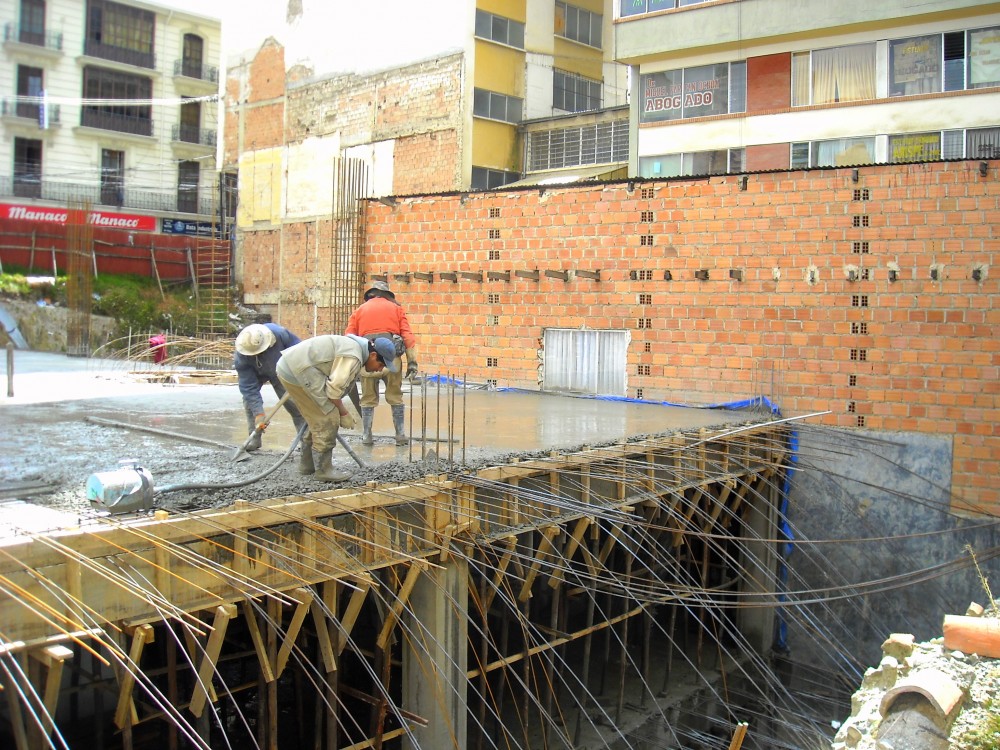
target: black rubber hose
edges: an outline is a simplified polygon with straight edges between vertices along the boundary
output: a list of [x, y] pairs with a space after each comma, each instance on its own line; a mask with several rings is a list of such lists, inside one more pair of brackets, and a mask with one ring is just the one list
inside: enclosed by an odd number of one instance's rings
[[286, 452], [270, 467], [258, 474], [240, 481], [229, 483], [188, 483], [168, 485], [160, 488], [154, 488], [153, 497], [170, 492], [200, 489], [225, 489], [242, 487], [260, 480], [272, 473], [289, 457], [301, 440], [308, 427], [304, 422]]

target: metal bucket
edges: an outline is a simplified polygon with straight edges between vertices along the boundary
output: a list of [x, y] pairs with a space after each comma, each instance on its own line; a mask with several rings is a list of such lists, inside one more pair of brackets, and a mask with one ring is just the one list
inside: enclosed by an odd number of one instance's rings
[[153, 484], [151, 476], [147, 470], [138, 466], [138, 462], [134, 460], [123, 460], [121, 469], [93, 474], [87, 479], [86, 490], [87, 498], [93, 507], [113, 513], [124, 513], [147, 510], [153, 508]]

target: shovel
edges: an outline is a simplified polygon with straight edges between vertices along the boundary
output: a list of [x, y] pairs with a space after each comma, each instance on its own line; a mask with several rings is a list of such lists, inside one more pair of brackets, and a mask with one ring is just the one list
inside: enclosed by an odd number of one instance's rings
[[231, 462], [237, 462], [249, 458], [246, 449], [254, 437], [260, 434], [267, 426], [273, 418], [278, 410], [289, 398], [287, 391], [279, 400], [269, 413], [266, 414], [263, 422], [255, 427], [255, 428], [248, 436], [246, 440], [235, 452], [231, 458]]

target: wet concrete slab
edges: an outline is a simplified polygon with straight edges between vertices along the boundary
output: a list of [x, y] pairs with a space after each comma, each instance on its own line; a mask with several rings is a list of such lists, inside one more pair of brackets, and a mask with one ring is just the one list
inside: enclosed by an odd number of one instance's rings
[[[265, 434], [263, 449], [245, 461], [233, 464], [231, 455], [248, 437], [240, 393], [235, 385], [178, 384], [149, 382], [150, 364], [78, 358], [49, 353], [15, 352], [13, 381], [8, 380], [4, 362], [2, 386], [11, 385], [14, 395], [0, 397], [0, 452], [4, 457], [0, 486], [27, 481], [59, 484], [60, 491], [31, 499], [62, 506], [87, 508], [82, 489], [90, 473], [114, 470], [122, 459], [131, 458], [150, 468], [159, 483], [169, 486], [187, 482], [223, 483], [240, 481], [274, 463], [296, 438], [288, 412], [280, 410]], [[406, 446], [395, 445], [390, 410], [384, 403], [376, 409], [374, 446], [361, 445], [359, 427], [341, 433], [365, 467], [359, 467], [341, 447], [334, 452], [335, 466], [357, 473], [350, 482], [395, 481], [440, 465], [505, 463], [512, 454], [534, 454], [623, 441], [633, 437], [758, 421], [764, 416], [717, 409], [694, 408], [517, 391], [500, 391], [427, 383], [403, 393], [407, 407], [407, 430], [414, 439]], [[295, 472], [294, 457], [252, 489], [240, 488], [241, 495], [276, 497], [330, 487]], [[271, 388], [266, 385], [262, 393], [268, 410], [278, 402]], [[175, 433], [198, 441], [160, 435], [151, 431]], [[215, 493], [214, 503], [231, 495]], [[105, 422], [132, 426], [136, 429], [110, 426]]]

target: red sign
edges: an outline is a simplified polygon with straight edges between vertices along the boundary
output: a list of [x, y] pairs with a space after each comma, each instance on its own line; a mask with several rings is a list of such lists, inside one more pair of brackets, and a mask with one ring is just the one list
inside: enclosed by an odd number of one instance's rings
[[[96, 228], [115, 229], [150, 232], [156, 231], [157, 221], [155, 217], [150, 216], [116, 213], [97, 210], [90, 210], [86, 216], [87, 223]], [[62, 225], [66, 225], [69, 214], [69, 208], [0, 203], [0, 215], [7, 219], [30, 221]]]

